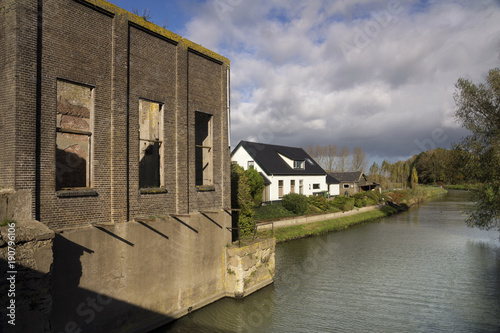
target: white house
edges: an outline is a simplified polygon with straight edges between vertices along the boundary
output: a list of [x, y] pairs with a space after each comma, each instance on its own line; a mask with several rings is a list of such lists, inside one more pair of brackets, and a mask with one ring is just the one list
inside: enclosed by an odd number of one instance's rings
[[323, 192], [327, 192], [331, 195], [339, 195], [339, 182], [328, 174], [301, 148], [290, 147], [258, 143], [245, 141], [241, 141], [231, 153], [231, 161], [237, 163], [245, 169], [252, 167], [258, 171], [263, 177], [266, 185], [263, 197], [263, 201], [269, 201], [280, 200], [285, 195], [289, 193], [296, 193], [303, 194], [307, 196]]

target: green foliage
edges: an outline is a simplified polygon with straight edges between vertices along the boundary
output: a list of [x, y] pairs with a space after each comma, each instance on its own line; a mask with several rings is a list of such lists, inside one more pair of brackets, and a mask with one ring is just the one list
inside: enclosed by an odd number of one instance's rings
[[13, 223], [15, 224], [17, 222], [14, 220], [9, 219], [5, 219], [0, 223], [0, 227], [6, 226]]
[[309, 196], [307, 200], [308, 200], [309, 205], [313, 205], [312, 206], [317, 208], [321, 211], [327, 211], [329, 208], [328, 202], [326, 198], [323, 196]]
[[258, 207], [262, 203], [262, 199], [263, 191], [265, 187], [264, 180], [257, 170], [256, 172], [254, 168], [250, 168], [245, 171], [246, 176], [248, 180], [248, 184], [250, 189], [250, 193], [252, 197], [253, 201], [255, 207]]
[[305, 214], [308, 208], [308, 200], [306, 196], [301, 194], [293, 193], [289, 193], [291, 194], [284, 195], [282, 199], [282, 204], [284, 208], [290, 211], [291, 211], [297, 215], [301, 215]]
[[457, 146], [459, 162], [465, 162], [464, 171], [472, 182], [485, 184], [473, 193], [472, 197], [476, 204], [474, 209], [470, 213], [466, 222], [470, 226], [475, 226], [483, 229], [500, 228], [500, 114], [500, 68], [490, 70], [485, 83], [475, 84], [463, 78], [458, 80], [454, 96], [456, 107], [455, 116], [472, 134], [466, 138]]
[[240, 236], [253, 233], [253, 227], [254, 206], [254, 202], [250, 190], [249, 182], [244, 169], [235, 163], [231, 164], [231, 197], [232, 207], [241, 210], [237, 212], [238, 218], [238, 227], [243, 229], [240, 230]]
[[337, 196], [332, 202], [331, 200], [331, 205], [337, 209], [343, 211], [343, 212], [352, 210], [354, 207], [355, 202], [355, 198], [348, 198], [344, 196]]
[[281, 202], [276, 202], [278, 203], [267, 204], [260, 207], [256, 209], [254, 217], [257, 220], [270, 220], [282, 218], [295, 216], [294, 213], [284, 208]]
[[415, 189], [418, 184], [418, 174], [415, 166], [413, 166], [411, 174], [411, 178], [410, 185], [412, 189]]

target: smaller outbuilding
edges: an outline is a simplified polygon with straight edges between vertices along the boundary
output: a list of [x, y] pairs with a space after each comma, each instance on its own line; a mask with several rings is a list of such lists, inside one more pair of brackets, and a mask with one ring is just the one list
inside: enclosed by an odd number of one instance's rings
[[344, 195], [346, 194], [351, 195], [362, 192], [369, 191], [374, 189], [379, 188], [379, 184], [369, 181], [364, 173], [360, 171], [354, 172], [334, 172], [328, 173], [331, 177], [339, 181], [340, 194]]

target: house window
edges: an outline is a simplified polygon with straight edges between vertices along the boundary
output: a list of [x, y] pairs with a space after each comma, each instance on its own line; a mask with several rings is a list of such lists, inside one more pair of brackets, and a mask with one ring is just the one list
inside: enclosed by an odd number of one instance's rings
[[299, 180], [299, 194], [303, 194], [303, 180]]
[[294, 169], [304, 169], [304, 165], [305, 165], [304, 161], [294, 160]]
[[295, 193], [295, 180], [291, 180], [290, 183], [290, 193]]
[[349, 189], [350, 185], [349, 187], [349, 184], [344, 184], [343, 187], [345, 189]]
[[93, 119], [94, 100], [92, 87], [60, 80], [57, 80], [57, 87], [56, 137], [56, 190], [71, 188], [79, 188], [92, 187], [92, 168], [91, 159], [92, 149]]
[[196, 186], [213, 185], [213, 136], [212, 121], [213, 115], [197, 111], [195, 114], [195, 162], [196, 182]]
[[162, 180], [163, 168], [163, 105], [159, 103], [141, 99], [139, 101], [139, 177], [139, 187], [144, 188], [159, 187], [163, 186]]
[[313, 189], [320, 189], [320, 184], [313, 184]]
[[253, 168], [254, 168], [254, 161], [248, 161], [247, 165], [248, 169]]
[[283, 197], [283, 180], [279, 180], [278, 183], [278, 196], [279, 198]]

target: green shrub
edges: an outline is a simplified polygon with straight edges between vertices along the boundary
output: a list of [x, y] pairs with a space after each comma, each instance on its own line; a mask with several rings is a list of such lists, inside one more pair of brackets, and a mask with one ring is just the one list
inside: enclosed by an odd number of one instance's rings
[[327, 211], [329, 207], [328, 208], [328, 203], [327, 199], [323, 196], [310, 196], [309, 195], [308, 200], [309, 205], [311, 205], [317, 208], [322, 211]]
[[289, 193], [291, 194], [284, 195], [282, 199], [282, 204], [284, 208], [290, 211], [291, 211], [297, 215], [301, 215], [305, 214], [308, 208], [308, 200], [306, 196], [301, 194], [293, 193]]
[[281, 202], [276, 202], [278, 203], [267, 204], [260, 207], [256, 209], [254, 217], [257, 220], [269, 220], [295, 216], [294, 213], [284, 208]]
[[368, 204], [367, 203], [366, 199], [362, 198], [355, 198], [355, 201], [354, 206], [360, 208], [364, 207]]
[[342, 196], [338, 196], [333, 200], [331, 201], [331, 205], [335, 208], [342, 211], [348, 211], [353, 209], [354, 208], [355, 200], [354, 198], [349, 198]]

